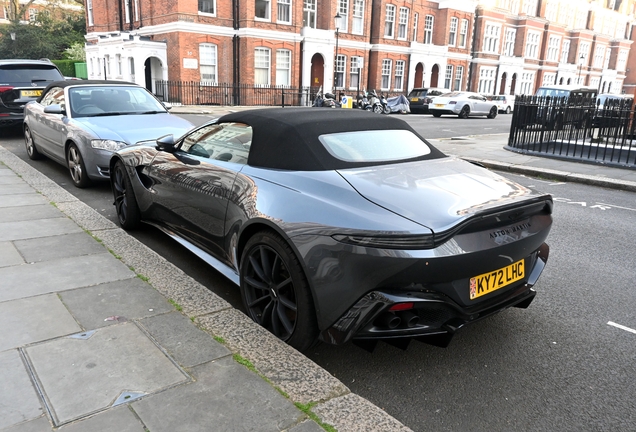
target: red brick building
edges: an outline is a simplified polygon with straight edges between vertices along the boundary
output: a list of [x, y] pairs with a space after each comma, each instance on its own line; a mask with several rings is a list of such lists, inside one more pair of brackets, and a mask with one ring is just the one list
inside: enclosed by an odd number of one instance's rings
[[[87, 0], [87, 58], [89, 78], [128, 79], [150, 87], [155, 80], [199, 81], [209, 83], [239, 83], [263, 85], [322, 86], [329, 91], [335, 87], [351, 93], [357, 87], [403, 93], [416, 86], [429, 85], [450, 88], [465, 89], [469, 64], [475, 1], [436, 1], [336, 0], [332, 2], [313, 0], [248, 0], [240, 2], [227, 0], [186, 0], [178, 2], [156, 2], [149, 0]], [[341, 17], [339, 28], [334, 27], [337, 13]]]
[[633, 0], [492, 0], [481, 2], [475, 13], [475, 44], [469, 89], [485, 93], [504, 94], [532, 94], [540, 85], [559, 84], [575, 84], [595, 87], [600, 92], [620, 93], [626, 76], [626, 62], [631, 46], [630, 34], [634, 17]]
[[[512, 94], [533, 93], [541, 84], [583, 84], [597, 87], [600, 91], [620, 92], [626, 76], [635, 0], [334, 0], [325, 2], [316, 0], [187, 0], [160, 2], [149, 0], [86, 0], [87, 24], [87, 58], [89, 77], [132, 80], [151, 88], [157, 80], [292, 86], [322, 86], [327, 90], [335, 89], [351, 93], [360, 88], [404, 93], [415, 87], [428, 86], [459, 90], [471, 90], [489, 94]], [[334, 17], [341, 16], [337, 29]]]

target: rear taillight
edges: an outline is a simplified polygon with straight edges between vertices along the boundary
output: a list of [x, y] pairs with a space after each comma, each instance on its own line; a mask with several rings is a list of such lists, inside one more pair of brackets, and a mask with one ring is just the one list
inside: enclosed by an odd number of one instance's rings
[[389, 308], [389, 311], [399, 311], [410, 310], [414, 308], [414, 303], [412, 302], [407, 302], [403, 303], [397, 303], [393, 305]]
[[0, 86], [0, 93], [2, 93], [13, 90], [14, 87], [12, 86]]

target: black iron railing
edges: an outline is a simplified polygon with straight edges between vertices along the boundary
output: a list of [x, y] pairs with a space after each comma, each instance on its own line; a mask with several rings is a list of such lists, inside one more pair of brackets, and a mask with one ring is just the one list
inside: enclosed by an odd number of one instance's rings
[[606, 99], [602, 105], [595, 97], [574, 96], [569, 98], [526, 96], [516, 97], [507, 149], [522, 153], [544, 155], [559, 158], [576, 159], [625, 167], [636, 168], [636, 122], [632, 99], [626, 98]]
[[177, 81], [155, 81], [155, 95], [164, 102], [186, 105], [212, 105], [235, 106], [310, 106], [316, 91], [309, 87], [269, 86], [259, 86], [242, 84], [212, 83]]

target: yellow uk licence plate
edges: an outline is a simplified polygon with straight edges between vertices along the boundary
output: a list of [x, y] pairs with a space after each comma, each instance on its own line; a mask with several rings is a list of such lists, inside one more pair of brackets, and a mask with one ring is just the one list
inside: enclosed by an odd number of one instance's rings
[[470, 298], [471, 300], [490, 293], [513, 283], [524, 278], [525, 274], [524, 260], [520, 260], [512, 264], [500, 269], [474, 277], [470, 279]]
[[442, 108], [446, 105], [442, 104], [435, 104], [435, 107], [438, 108]]
[[412, 103], [413, 102], [416, 102], [420, 100], [418, 99], [420, 98], [415, 97], [411, 98]]
[[37, 89], [39, 90], [21, 90], [21, 97], [38, 97], [41, 95], [42, 91], [43, 90]]

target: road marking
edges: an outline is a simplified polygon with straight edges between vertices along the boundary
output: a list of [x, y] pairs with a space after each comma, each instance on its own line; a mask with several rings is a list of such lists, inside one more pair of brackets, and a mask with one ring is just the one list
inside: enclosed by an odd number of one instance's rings
[[596, 203], [603, 206], [610, 206], [616, 208], [632, 211], [636, 211], [636, 209], [632, 208], [625, 207], [613, 205], [601, 203]]
[[636, 330], [630, 328], [613, 322], [611, 321], [610, 320], [607, 324], [626, 331], [636, 334]]

